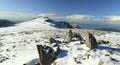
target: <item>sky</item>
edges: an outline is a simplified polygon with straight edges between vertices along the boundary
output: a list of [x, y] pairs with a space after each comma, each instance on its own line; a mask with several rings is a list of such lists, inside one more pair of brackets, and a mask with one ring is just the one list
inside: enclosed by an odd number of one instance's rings
[[105, 23], [109, 24], [120, 25], [120, 0], [1, 0], [0, 3], [0, 19], [6, 19], [22, 21], [31, 19], [32, 18], [39, 16], [43, 16], [51, 18], [55, 20], [64, 20], [74, 22], [92, 23]]

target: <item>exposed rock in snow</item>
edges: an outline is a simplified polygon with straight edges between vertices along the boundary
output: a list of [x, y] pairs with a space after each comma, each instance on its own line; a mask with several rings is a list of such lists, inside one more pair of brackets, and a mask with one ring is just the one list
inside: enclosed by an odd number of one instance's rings
[[94, 49], [98, 47], [97, 41], [96, 40], [94, 36], [92, 36], [94, 35], [88, 32], [85, 33], [86, 37], [85, 43], [88, 48], [89, 46], [89, 49]]
[[59, 21], [58, 24], [60, 28], [73, 28], [73, 26], [69, 23], [65, 21]]
[[1, 19], [0, 20], [0, 28], [3, 27], [7, 27], [15, 25], [15, 22], [7, 20]]
[[71, 30], [70, 29], [66, 36], [66, 38], [67, 42], [71, 42], [73, 37], [73, 34]]

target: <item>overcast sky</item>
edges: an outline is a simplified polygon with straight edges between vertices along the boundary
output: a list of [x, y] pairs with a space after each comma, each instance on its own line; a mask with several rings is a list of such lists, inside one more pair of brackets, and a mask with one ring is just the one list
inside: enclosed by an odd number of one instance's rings
[[56, 20], [65, 20], [75, 22], [73, 21], [78, 22], [91, 22], [102, 23], [100, 22], [104, 23], [120, 25], [120, 0], [1, 0], [0, 3], [0, 19], [4, 19], [21, 20], [25, 20], [30, 19], [37, 16], [47, 16]]

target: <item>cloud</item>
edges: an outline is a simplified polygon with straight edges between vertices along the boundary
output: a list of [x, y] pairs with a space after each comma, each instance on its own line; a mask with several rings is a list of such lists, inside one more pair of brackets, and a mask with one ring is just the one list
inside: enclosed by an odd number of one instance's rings
[[0, 19], [5, 19], [16, 20], [20, 20], [23, 21], [21, 20], [25, 21], [23, 20], [28, 20], [33, 18], [37, 16], [36, 14], [31, 13], [19, 12], [0, 12]]
[[85, 22], [92, 21], [90, 22], [95, 21], [93, 22], [97, 21], [101, 21], [102, 19], [101, 18], [90, 15], [86, 15], [76, 14], [64, 16], [60, 16], [54, 13], [40, 13], [39, 16], [44, 17], [48, 17], [58, 21], [65, 21], [78, 22]]
[[66, 21], [70, 22], [68, 21], [75, 22], [86, 22], [101, 23], [116, 24], [120, 24], [120, 16], [100, 16], [86, 15], [76, 14], [64, 16], [60, 16], [54, 13], [43, 13], [37, 14], [22, 12], [0, 12], [0, 19], [7, 19], [17, 21], [24, 21], [32, 19], [35, 17], [41, 16], [42, 17], [48, 17], [54, 20], [59, 21]]
[[88, 15], [69, 15], [71, 16], [66, 16], [66, 19], [70, 21], [86, 21], [91, 20], [95, 17], [94, 16]]
[[104, 16], [106, 17], [108, 21], [120, 21], [120, 16]]
[[40, 13], [38, 16], [44, 17], [48, 17], [57, 21], [66, 20], [64, 16], [60, 16], [54, 13]]

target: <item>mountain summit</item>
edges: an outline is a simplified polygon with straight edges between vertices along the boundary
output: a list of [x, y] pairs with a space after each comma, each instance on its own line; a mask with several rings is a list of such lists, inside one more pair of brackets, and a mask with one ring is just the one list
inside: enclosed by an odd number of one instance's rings
[[23, 26], [29, 28], [39, 28], [44, 29], [49, 28], [47, 29], [52, 29], [56, 27], [56, 25], [55, 21], [52, 20], [47, 17], [36, 17], [38, 18], [34, 18], [33, 20], [28, 21], [18, 24], [18, 26]]

